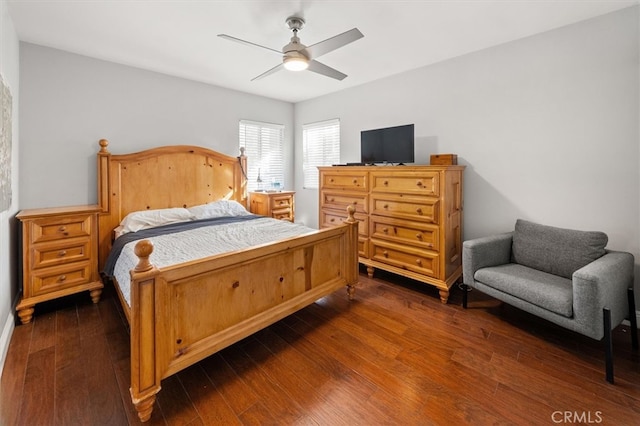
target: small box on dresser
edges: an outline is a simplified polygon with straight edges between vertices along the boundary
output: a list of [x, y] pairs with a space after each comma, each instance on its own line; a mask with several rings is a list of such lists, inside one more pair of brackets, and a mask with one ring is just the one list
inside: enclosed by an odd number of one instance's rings
[[96, 205], [22, 210], [15, 216], [21, 223], [20, 230], [22, 285], [22, 294], [16, 309], [23, 325], [32, 321], [35, 304], [83, 291], [89, 291], [93, 302], [98, 303], [103, 287], [98, 271], [98, 215], [100, 208]]
[[255, 214], [271, 217], [282, 220], [287, 220], [294, 223], [294, 212], [295, 208], [294, 191], [276, 191], [272, 192], [249, 192], [250, 204], [250, 211]]
[[457, 165], [458, 163], [457, 154], [434, 154], [430, 156], [430, 165]]

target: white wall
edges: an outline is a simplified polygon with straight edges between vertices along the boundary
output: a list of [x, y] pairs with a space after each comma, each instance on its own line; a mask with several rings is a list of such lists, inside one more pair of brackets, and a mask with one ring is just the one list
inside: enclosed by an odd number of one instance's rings
[[293, 104], [90, 58], [24, 42], [20, 46], [21, 105], [20, 206], [27, 208], [97, 203], [96, 160], [99, 139], [105, 138], [110, 141], [109, 149], [113, 154], [133, 152], [161, 145], [200, 145], [234, 156], [238, 155], [238, 121], [244, 119], [285, 124], [286, 169], [291, 171], [285, 178], [289, 187], [293, 187]]
[[[359, 132], [365, 129], [415, 123], [416, 143], [416, 163], [428, 164], [431, 153], [457, 153], [460, 163], [466, 165], [464, 239], [512, 230], [516, 219], [523, 218], [555, 226], [604, 231], [609, 235], [609, 248], [630, 251], [640, 262], [639, 199], [639, 73], [638, 6], [559, 29], [456, 58], [451, 60], [297, 104], [295, 110], [296, 140], [296, 164], [302, 164], [302, 124], [338, 117], [341, 121], [341, 162], [360, 161]], [[302, 169], [296, 170], [297, 209], [296, 218], [317, 227], [318, 192], [302, 188]]]
[[12, 202], [9, 209], [0, 213], [0, 377], [2, 372], [10, 340], [14, 327], [14, 319], [13, 304], [17, 291], [17, 238], [15, 214], [18, 209], [18, 168], [19, 136], [18, 132], [19, 112], [19, 42], [11, 19], [9, 15], [6, 0], [1, 0], [0, 5], [0, 72], [11, 91], [12, 97], [12, 171], [11, 175], [12, 183]]

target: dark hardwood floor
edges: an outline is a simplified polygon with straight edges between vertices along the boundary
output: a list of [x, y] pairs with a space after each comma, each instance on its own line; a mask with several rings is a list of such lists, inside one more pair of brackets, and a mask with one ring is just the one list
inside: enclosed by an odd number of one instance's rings
[[[379, 272], [373, 281], [362, 274], [355, 301], [349, 302], [342, 290], [175, 375], [164, 380], [149, 424], [190, 425], [291, 425], [402, 425], [519, 424], [524, 425], [582, 423], [621, 425], [640, 425], [640, 354], [632, 351], [628, 327], [621, 326], [614, 331], [615, 386], [604, 380], [604, 353], [601, 343], [567, 331], [471, 291], [469, 310], [461, 309], [461, 290], [454, 288], [448, 305], [441, 305], [436, 289]], [[15, 327], [0, 386], [0, 425], [122, 425], [139, 423], [129, 397], [129, 348], [126, 321], [113, 291], [107, 289], [100, 303], [93, 306], [87, 293], [37, 306], [33, 324]]]

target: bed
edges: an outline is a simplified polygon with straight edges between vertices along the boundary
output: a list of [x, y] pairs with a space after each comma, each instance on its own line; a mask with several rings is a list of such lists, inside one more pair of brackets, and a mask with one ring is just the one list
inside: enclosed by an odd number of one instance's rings
[[[305, 229], [295, 236], [280, 237], [274, 242], [253, 242], [250, 246], [169, 265], [154, 265], [154, 245], [160, 241], [153, 237], [140, 239], [127, 245], [136, 257], [135, 265], [129, 272], [130, 293], [121, 290], [117, 279], [105, 276], [105, 280], [114, 282], [130, 327], [131, 367], [131, 398], [141, 421], [148, 421], [163, 379], [197, 362], [345, 286], [349, 300], [353, 298], [358, 276], [358, 231], [353, 209], [349, 207], [348, 218], [344, 224], [331, 229], [317, 230]], [[225, 200], [247, 207], [245, 170], [247, 162], [246, 156], [232, 157], [201, 147], [180, 145], [160, 147], [136, 153], [113, 155], [108, 150], [108, 141], [103, 139], [98, 154], [99, 242], [99, 264], [102, 272], [113, 246], [118, 246], [115, 234], [129, 213], [168, 209], [192, 209]], [[259, 223], [267, 218], [258, 218], [249, 222]]]

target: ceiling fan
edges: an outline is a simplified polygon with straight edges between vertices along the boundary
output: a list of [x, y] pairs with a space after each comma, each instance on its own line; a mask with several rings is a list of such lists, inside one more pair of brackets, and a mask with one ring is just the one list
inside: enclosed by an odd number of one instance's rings
[[252, 79], [251, 81], [257, 80], [265, 77], [283, 69], [294, 71], [301, 71], [306, 69], [313, 72], [339, 80], [343, 80], [347, 75], [316, 60], [316, 58], [357, 40], [364, 36], [356, 27], [350, 30], [310, 46], [306, 46], [300, 42], [297, 33], [304, 27], [305, 21], [302, 17], [292, 16], [286, 19], [286, 23], [293, 34], [289, 43], [283, 47], [281, 51], [264, 46], [224, 34], [217, 35], [222, 38], [244, 44], [261, 48], [282, 55], [282, 62], [274, 67]]

